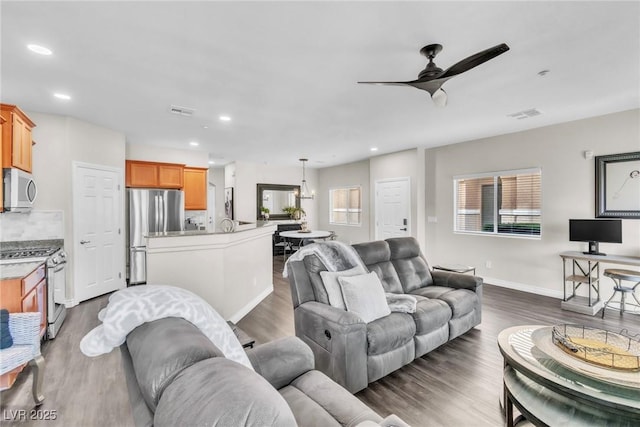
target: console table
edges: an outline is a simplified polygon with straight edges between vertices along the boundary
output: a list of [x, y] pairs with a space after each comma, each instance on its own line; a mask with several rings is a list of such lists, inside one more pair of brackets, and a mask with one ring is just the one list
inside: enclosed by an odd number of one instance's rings
[[[504, 359], [503, 384], [503, 395], [504, 411], [507, 427], [513, 427], [519, 420], [514, 420], [514, 406], [530, 422], [537, 426], [554, 426], [573, 427], [596, 426], [640, 426], [640, 376], [639, 372], [616, 373], [614, 378], [607, 378], [606, 371], [601, 379], [598, 374], [593, 375], [580, 364], [586, 363], [567, 355], [563, 358], [564, 352], [551, 342], [551, 328], [534, 325], [512, 327], [501, 332], [498, 337], [498, 345]], [[534, 332], [542, 335], [546, 343], [543, 349], [537, 347], [531, 339]], [[545, 338], [548, 333], [548, 344]]]
[[[602, 308], [602, 302], [600, 298], [600, 263], [640, 266], [640, 257], [635, 257], [615, 255], [592, 255], [577, 251], [567, 251], [559, 254], [563, 261], [563, 300], [561, 304], [562, 309], [578, 312], [583, 314], [594, 315]], [[588, 297], [576, 295], [576, 291], [584, 284], [588, 286]], [[570, 275], [568, 272], [567, 265], [567, 261], [571, 262]], [[569, 283], [571, 288], [569, 292], [567, 289]]]

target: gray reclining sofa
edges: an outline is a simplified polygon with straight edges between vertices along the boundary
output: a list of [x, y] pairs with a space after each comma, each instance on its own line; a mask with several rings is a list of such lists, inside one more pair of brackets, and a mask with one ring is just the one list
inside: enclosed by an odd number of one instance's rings
[[225, 358], [221, 351], [191, 323], [181, 318], [165, 318], [144, 324], [131, 331], [121, 349], [123, 363], [134, 420], [136, 426], [257, 426], [335, 426], [406, 425], [393, 415], [384, 420], [359, 400], [314, 367], [313, 355], [308, 346], [296, 337], [288, 337], [258, 346], [247, 351], [255, 372], [240, 364]]
[[392, 312], [388, 315], [367, 323], [352, 312], [329, 305], [329, 300], [320, 273], [328, 269], [314, 253], [300, 260], [287, 262], [287, 271], [292, 294], [296, 335], [310, 346], [315, 356], [316, 367], [353, 393], [363, 389], [370, 383], [383, 377], [469, 330], [481, 322], [482, 279], [475, 276], [430, 270], [415, 238], [397, 238], [352, 245], [369, 270], [376, 273], [386, 293], [414, 295], [417, 300], [415, 313]]

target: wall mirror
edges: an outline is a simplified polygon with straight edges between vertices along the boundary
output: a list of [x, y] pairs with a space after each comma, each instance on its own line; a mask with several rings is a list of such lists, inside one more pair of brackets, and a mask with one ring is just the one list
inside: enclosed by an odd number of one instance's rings
[[296, 185], [262, 184], [260, 182], [257, 186], [257, 219], [262, 219], [263, 215], [261, 211], [262, 207], [269, 209], [269, 219], [274, 220], [285, 220], [290, 219], [289, 215], [282, 210], [284, 207], [291, 206], [300, 207], [300, 201], [296, 196], [300, 190], [300, 186]]
[[640, 152], [627, 153], [601, 156], [596, 157], [596, 217], [631, 218], [640, 218]]

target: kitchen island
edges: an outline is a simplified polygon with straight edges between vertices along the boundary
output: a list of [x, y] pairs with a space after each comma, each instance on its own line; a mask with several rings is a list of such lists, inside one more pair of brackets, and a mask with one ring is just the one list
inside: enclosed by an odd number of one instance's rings
[[203, 298], [227, 320], [238, 321], [273, 291], [272, 236], [277, 226], [269, 224], [259, 224], [237, 231], [228, 233], [197, 230], [161, 233], [152, 233], [147, 236], [147, 284], [160, 284], [177, 286], [189, 290]]

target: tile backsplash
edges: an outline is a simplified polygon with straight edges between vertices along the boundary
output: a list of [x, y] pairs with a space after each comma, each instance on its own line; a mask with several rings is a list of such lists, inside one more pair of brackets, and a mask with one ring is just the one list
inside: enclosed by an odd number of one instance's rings
[[56, 239], [64, 239], [64, 215], [63, 211], [43, 211], [33, 210], [28, 213], [21, 213], [5, 212], [0, 214], [0, 242], [15, 241], [45, 240]]
[[205, 227], [207, 223], [207, 210], [203, 211], [185, 211], [185, 221], [189, 221], [199, 227]]

